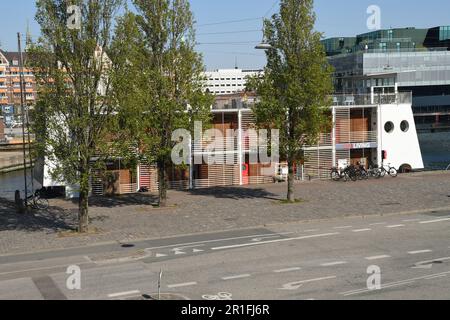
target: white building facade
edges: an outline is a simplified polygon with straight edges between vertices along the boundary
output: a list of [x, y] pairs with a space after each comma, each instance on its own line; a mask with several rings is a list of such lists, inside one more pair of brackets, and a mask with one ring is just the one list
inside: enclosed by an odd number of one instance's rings
[[205, 72], [204, 75], [206, 79], [206, 83], [204, 85], [204, 89], [215, 95], [234, 94], [239, 93], [244, 91], [246, 87], [248, 77], [251, 77], [260, 74], [263, 70], [254, 70], [232, 69], [217, 69], [219, 70]]

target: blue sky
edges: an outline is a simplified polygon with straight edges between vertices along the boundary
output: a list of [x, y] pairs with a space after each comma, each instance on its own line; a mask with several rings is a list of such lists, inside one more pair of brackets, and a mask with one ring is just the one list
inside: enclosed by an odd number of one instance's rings
[[[278, 10], [278, 1], [272, 0], [190, 0], [197, 22], [197, 32], [198, 50], [203, 53], [207, 69], [225, 68], [234, 67], [237, 59], [238, 66], [244, 68], [261, 68], [265, 62], [264, 53], [254, 50], [254, 45], [262, 40], [261, 26], [262, 18], [266, 14], [270, 15]], [[316, 0], [315, 4], [317, 16], [317, 30], [323, 32], [327, 37], [338, 36], [349, 36], [361, 33], [367, 32], [366, 21], [368, 17], [366, 10], [369, 5], [375, 4], [381, 8], [382, 18], [382, 28], [415, 26], [416, 27], [431, 27], [441, 25], [450, 25], [450, 1], [446, 0], [347, 0]], [[0, 21], [0, 38], [1, 48], [7, 50], [17, 50], [16, 32], [25, 33], [28, 20], [33, 35], [39, 35], [39, 27], [34, 20], [35, 10], [34, 0], [1, 0], [1, 11], [4, 13]], [[228, 24], [213, 24], [231, 20], [247, 20]], [[223, 32], [246, 31], [241, 33], [225, 33]], [[226, 42], [229, 44], [216, 44], [221, 42]]]

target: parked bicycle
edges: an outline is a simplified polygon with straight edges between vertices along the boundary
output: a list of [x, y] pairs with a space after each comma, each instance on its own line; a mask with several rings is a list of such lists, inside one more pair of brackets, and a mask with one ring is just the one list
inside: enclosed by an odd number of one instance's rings
[[337, 168], [338, 167], [333, 167], [331, 170], [331, 179], [334, 181], [338, 181], [342, 180], [347, 181], [347, 178], [349, 177], [346, 176], [344, 171]]
[[357, 178], [360, 180], [367, 180], [369, 179], [369, 175], [367, 170], [366, 170], [365, 166], [362, 165], [358, 162], [356, 166], [355, 167]]
[[331, 168], [331, 176], [332, 180], [337, 181], [338, 181], [342, 180], [346, 182], [350, 180], [355, 181], [359, 180], [358, 179], [358, 174], [356, 169], [355, 166], [351, 165], [352, 166], [348, 166], [344, 169], [343, 170], [336, 167]]
[[380, 168], [376, 165], [371, 164], [369, 165], [368, 176], [370, 178], [374, 178], [378, 179], [381, 178], [381, 172]]
[[37, 190], [36, 192], [28, 197], [27, 200], [28, 205], [33, 209], [38, 210], [47, 210], [49, 207], [49, 201], [43, 197], [41, 190]]
[[381, 177], [385, 177], [386, 175], [387, 174], [392, 177], [394, 178], [398, 176], [398, 172], [397, 169], [391, 166], [390, 163], [386, 165], [382, 164], [382, 165], [380, 169], [380, 175]]

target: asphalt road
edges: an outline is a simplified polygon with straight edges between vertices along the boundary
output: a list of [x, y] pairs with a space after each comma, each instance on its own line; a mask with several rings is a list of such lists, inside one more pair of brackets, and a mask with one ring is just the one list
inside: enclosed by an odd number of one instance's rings
[[[145, 241], [129, 244], [112, 243], [104, 245], [11, 256], [0, 256], [0, 299], [35, 299], [40, 300], [79, 299], [143, 299], [157, 292], [159, 275], [162, 269], [161, 287], [163, 299], [175, 298], [179, 299], [262, 300], [282, 299], [286, 300], [371, 299], [450, 299], [450, 212], [431, 212], [411, 215], [396, 215], [385, 217], [349, 218], [307, 223], [271, 226], [264, 229], [249, 229]], [[68, 290], [67, 282], [70, 275], [66, 273], [68, 266], [80, 266], [81, 274], [81, 289]]]

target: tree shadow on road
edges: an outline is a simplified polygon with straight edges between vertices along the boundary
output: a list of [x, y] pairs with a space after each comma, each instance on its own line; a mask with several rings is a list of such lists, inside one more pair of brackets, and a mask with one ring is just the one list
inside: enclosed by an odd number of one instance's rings
[[[158, 203], [158, 198], [156, 195], [145, 193], [138, 194], [134, 194], [115, 196], [93, 197], [89, 199], [89, 207], [107, 208], [124, 207], [130, 206], [143, 205], [156, 206]], [[74, 199], [71, 203], [78, 204], [78, 200]]]
[[45, 231], [49, 233], [54, 233], [63, 231], [76, 230], [77, 224], [77, 216], [73, 212], [56, 207], [51, 207], [47, 210], [37, 212], [34, 210], [24, 214], [17, 214], [14, 202], [0, 197], [0, 231], [21, 231], [32, 232]]
[[204, 196], [209, 196], [214, 197], [220, 199], [232, 199], [236, 200], [247, 199], [262, 199], [273, 200], [277, 201], [281, 199], [279, 195], [270, 192], [266, 190], [261, 188], [239, 187], [214, 187], [216, 188], [201, 189], [191, 190], [190, 193], [191, 195]]

